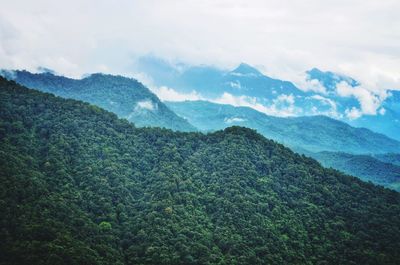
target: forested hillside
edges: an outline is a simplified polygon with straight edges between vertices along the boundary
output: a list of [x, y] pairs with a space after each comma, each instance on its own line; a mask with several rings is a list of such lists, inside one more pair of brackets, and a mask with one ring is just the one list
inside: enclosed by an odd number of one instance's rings
[[0, 74], [21, 84], [30, 88], [52, 93], [61, 97], [77, 99], [94, 104], [115, 113], [120, 117], [135, 123], [139, 127], [146, 126], [163, 127], [175, 130], [186, 131], [193, 131], [197, 130], [185, 120], [179, 117], [161, 102], [156, 95], [152, 93], [149, 89], [135, 79], [119, 76], [100, 74], [93, 74], [81, 79], [73, 79], [47, 72], [34, 74], [27, 71], [0, 71]]
[[[308, 154], [322, 163], [325, 167], [331, 167], [355, 176], [362, 176], [363, 181], [371, 181], [378, 184], [392, 188], [396, 190], [400, 191], [400, 166], [389, 162], [384, 162], [370, 155], [356, 155], [338, 152], [321, 152], [317, 153], [312, 153]], [[388, 158], [388, 155], [383, 155], [379, 157]]]
[[58, 98], [52, 95], [25, 88], [0, 78], [0, 229], [0, 264], [234, 264], [400, 264], [400, 194], [323, 167], [315, 160], [301, 156], [249, 129], [234, 127], [206, 135], [199, 133], [179, 133], [157, 128], [139, 128], [109, 112], [83, 102]]
[[[400, 186], [400, 168], [395, 163], [400, 161], [398, 154], [384, 152], [400, 152], [400, 142], [364, 128], [355, 128], [343, 122], [323, 116], [297, 117], [290, 117], [286, 118], [270, 116], [248, 107], [235, 107], [230, 105], [218, 104], [205, 101], [186, 101], [184, 102], [166, 102], [167, 106], [179, 115], [186, 118], [191, 124], [204, 131], [216, 131], [234, 125], [239, 125], [254, 129], [268, 138], [278, 141], [302, 154], [313, 157], [326, 166], [331, 167], [368, 181], [398, 190]], [[375, 158], [370, 156], [374, 153]]]

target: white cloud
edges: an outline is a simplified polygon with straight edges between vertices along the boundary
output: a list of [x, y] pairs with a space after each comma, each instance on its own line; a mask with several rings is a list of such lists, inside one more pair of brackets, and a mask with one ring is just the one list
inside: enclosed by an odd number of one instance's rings
[[233, 88], [237, 89], [241, 89], [241, 85], [240, 81], [235, 81], [237, 82], [229, 82], [229, 85]]
[[146, 110], [153, 111], [157, 109], [158, 109], [158, 107], [156, 103], [154, 103], [150, 100], [145, 100], [137, 102], [135, 109], [136, 110], [144, 109]]
[[229, 93], [224, 92], [222, 96], [218, 98], [209, 101], [221, 104], [227, 104], [235, 106], [239, 106], [248, 107], [252, 108], [260, 112], [262, 112], [268, 115], [284, 117], [295, 116], [299, 113], [299, 109], [295, 108], [295, 100], [293, 95], [287, 95], [283, 94], [278, 96], [277, 98], [273, 100], [272, 104], [267, 106], [259, 103], [255, 97], [243, 96], [235, 96]]
[[274, 101], [274, 103], [288, 103], [289, 105], [293, 105], [295, 102], [294, 96], [291, 94], [289, 95], [283, 94], [279, 95]]
[[320, 95], [314, 95], [310, 97], [310, 98], [318, 100], [326, 104], [331, 106], [332, 109], [336, 110], [337, 108], [337, 107], [336, 103], [332, 100], [328, 98], [324, 97]]
[[357, 119], [361, 117], [363, 113], [358, 108], [354, 107], [350, 108], [352, 109], [347, 109], [346, 108], [345, 113], [348, 119], [352, 120]]
[[230, 72], [229, 75], [241, 77], [253, 77], [255, 78], [260, 76], [260, 74], [252, 73], [242, 73], [234, 72]]
[[246, 121], [246, 119], [238, 117], [233, 117], [229, 118], [225, 118], [224, 121], [224, 122], [228, 124], [236, 122], [242, 122]]
[[163, 86], [158, 88], [154, 86], [151, 90], [163, 101], [185, 101], [187, 100], [192, 101], [197, 100], [201, 100], [203, 99], [201, 95], [195, 91], [193, 91], [189, 93], [180, 93], [173, 89], [165, 86]]
[[309, 80], [305, 74], [299, 74], [298, 77], [293, 80], [293, 81], [297, 87], [306, 92], [309, 91], [310, 91], [322, 94], [327, 94], [327, 90], [326, 89], [318, 80], [314, 79]]
[[336, 86], [336, 90], [339, 96], [346, 97], [354, 97], [359, 101], [361, 108], [356, 111], [353, 107], [348, 113], [349, 118], [358, 118], [359, 115], [367, 114], [368, 115], [376, 115], [377, 111], [380, 107], [383, 101], [386, 99], [387, 95], [384, 91], [378, 91], [378, 94], [370, 90], [363, 86], [359, 86], [353, 87], [349, 85], [345, 82], [341, 82]]
[[309, 98], [317, 100], [330, 107], [331, 108], [327, 111], [324, 111], [318, 110], [318, 108], [314, 106], [312, 107], [311, 111], [313, 115], [325, 115], [329, 116], [333, 118], [342, 118], [342, 116], [337, 110], [337, 106], [336, 102], [331, 99], [324, 97], [320, 95], [314, 95]]
[[193, 64], [208, 64], [230, 68], [243, 61], [256, 65], [264, 65], [263, 72], [273, 77], [296, 81], [297, 75], [313, 67], [345, 73], [353, 77], [374, 91], [396, 88], [400, 89], [400, 19], [400, 0], [329, 0], [325, 1], [315, 0], [300, 1], [282, 0], [191, 0], [185, 1], [173, 0], [155, 1], [151, 0], [121, 1], [87, 0], [53, 1], [49, 0], [27, 1], [18, 0], [8, 1], [2, 0], [0, 12], [0, 68], [24, 68], [31, 70], [44, 66], [66, 75], [75, 77], [89, 72], [106, 71], [117, 73], [130, 73], [133, 57], [151, 53], [173, 60], [178, 59]]

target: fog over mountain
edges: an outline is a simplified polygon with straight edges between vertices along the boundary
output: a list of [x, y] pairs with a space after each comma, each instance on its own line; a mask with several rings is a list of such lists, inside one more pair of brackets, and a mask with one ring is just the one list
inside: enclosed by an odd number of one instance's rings
[[205, 64], [230, 69], [242, 62], [261, 67], [264, 73], [272, 77], [287, 80], [303, 80], [304, 72], [314, 67], [335, 72], [341, 72], [351, 76], [373, 91], [400, 88], [399, 72], [400, 66], [399, 36], [400, 20], [399, 16], [400, 2], [395, 0], [378, 1], [374, 0], [330, 0], [326, 1], [312, 0], [305, 1], [275, 0], [242, 0], [228, 1], [224, 0], [182, 1], [175, 0], [157, 1], [129, 1], [123, 0], [116, 2], [90, 0], [52, 1], [48, 0], [34, 1], [2, 1], [0, 13], [0, 67], [5, 68], [34, 70], [38, 65], [50, 68], [63, 75], [79, 77], [84, 73], [103, 72], [132, 75], [131, 67], [136, 58], [148, 54], [152, 54], [174, 61], [179, 60], [194, 65]]
[[396, 139], [400, 139], [400, 91], [392, 90], [374, 92], [366, 88], [363, 83], [345, 74], [322, 70], [315, 68], [306, 71], [304, 83], [294, 82], [290, 80], [282, 80], [265, 75], [259, 69], [243, 62], [231, 70], [204, 65], [195, 66], [183, 64], [174, 64], [160, 58], [152, 56], [145, 56], [136, 61], [135, 69], [139, 69], [144, 74], [144, 78], [158, 96], [162, 99], [169, 101], [198, 100], [206, 100], [218, 103], [249, 107], [269, 115], [282, 117], [324, 115], [346, 122], [357, 127], [364, 127], [389, 136]]

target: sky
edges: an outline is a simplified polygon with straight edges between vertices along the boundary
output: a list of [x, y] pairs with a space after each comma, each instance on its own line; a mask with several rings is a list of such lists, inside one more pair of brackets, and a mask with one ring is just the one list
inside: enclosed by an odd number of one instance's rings
[[101, 72], [134, 75], [131, 68], [136, 58], [150, 54], [172, 61], [177, 61], [195, 65], [201, 64], [212, 65], [226, 69], [233, 68], [242, 61], [255, 66], [271, 77], [300, 82], [306, 70], [314, 67], [346, 74], [358, 80], [370, 91], [379, 91], [389, 89], [400, 89], [400, 1], [396, 0], [234, 0], [153, 0], [137, 1], [133, 0], [95, 1], [76, 0], [62, 1], [38, 0], [34, 1], [0, 0], [0, 68], [34, 70], [40, 66], [52, 69], [59, 73], [72, 77], [78, 77], [86, 73]]

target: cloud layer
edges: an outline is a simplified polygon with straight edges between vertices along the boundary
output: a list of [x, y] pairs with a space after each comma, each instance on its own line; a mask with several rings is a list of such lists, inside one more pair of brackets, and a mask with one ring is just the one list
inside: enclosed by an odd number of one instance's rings
[[242, 61], [258, 66], [270, 76], [293, 81], [300, 80], [299, 74], [313, 67], [345, 73], [362, 82], [369, 91], [400, 88], [400, 1], [394, 0], [307, 0], [303, 1], [283, 0], [189, 0], [185, 1], [171, 0], [157, 1], [153, 0], [137, 1], [120, 0], [116, 1], [94, 0], [84, 1], [80, 0], [60, 1], [41, 0], [35, 1], [1, 1], [0, 13], [0, 68], [25, 68], [31, 70], [44, 66], [70, 76], [79, 76], [85, 73], [98, 71], [132, 75], [130, 67], [135, 57], [151, 53], [172, 60], [178, 59], [193, 64], [207, 64], [230, 68]]

